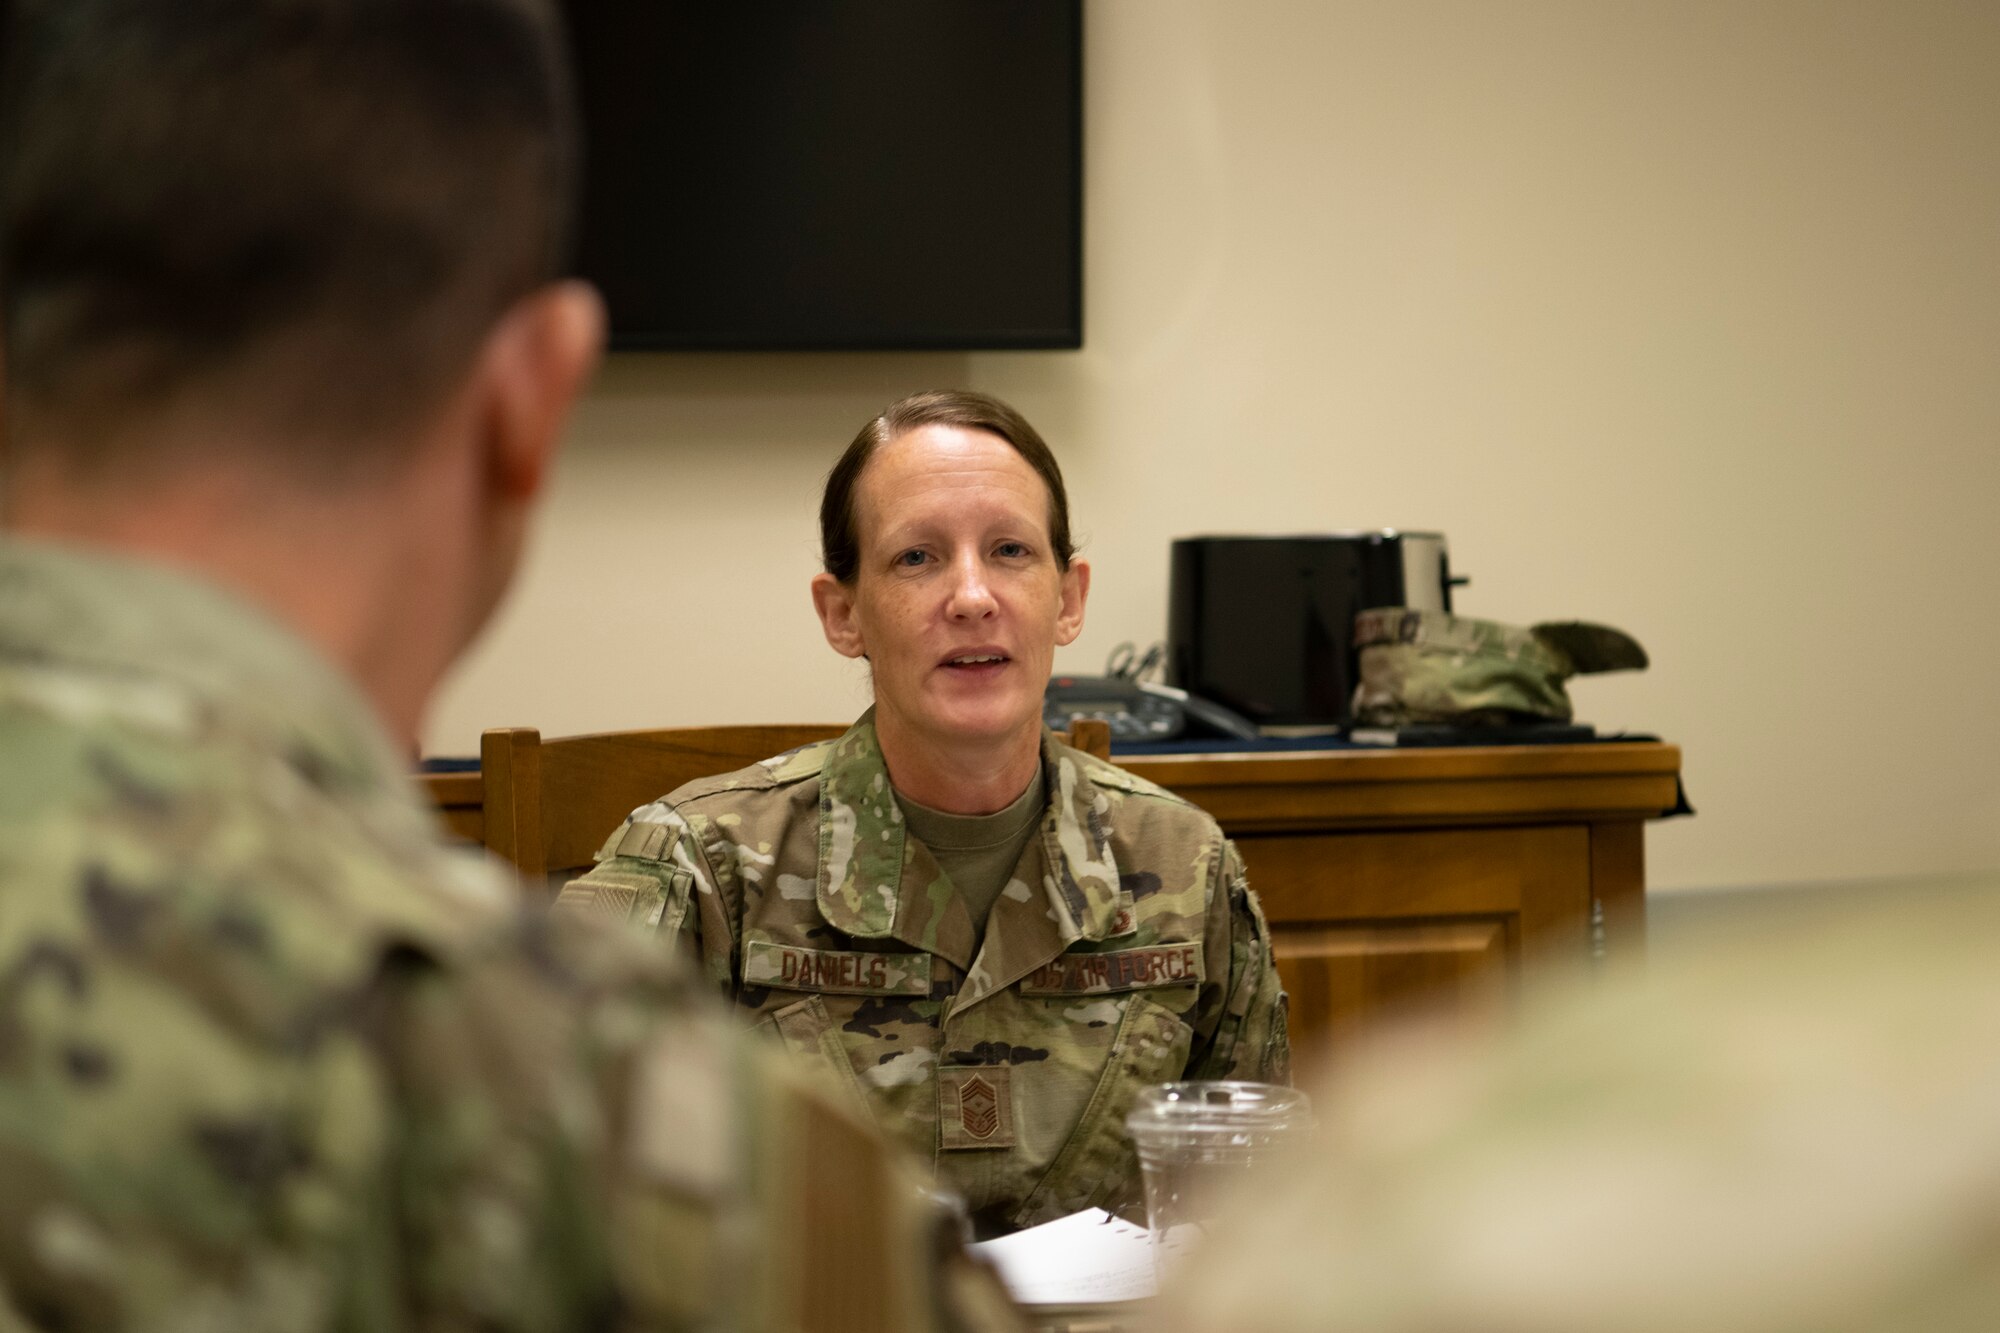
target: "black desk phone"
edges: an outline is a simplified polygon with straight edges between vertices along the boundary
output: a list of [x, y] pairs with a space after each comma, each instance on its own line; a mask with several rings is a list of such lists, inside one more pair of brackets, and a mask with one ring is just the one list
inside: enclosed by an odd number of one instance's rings
[[1113, 742], [1146, 742], [1203, 737], [1228, 737], [1254, 740], [1260, 736], [1255, 725], [1231, 710], [1171, 686], [1137, 682], [1127, 678], [1057, 675], [1052, 677], [1045, 691], [1044, 720], [1052, 729], [1065, 729], [1076, 716], [1107, 722]]

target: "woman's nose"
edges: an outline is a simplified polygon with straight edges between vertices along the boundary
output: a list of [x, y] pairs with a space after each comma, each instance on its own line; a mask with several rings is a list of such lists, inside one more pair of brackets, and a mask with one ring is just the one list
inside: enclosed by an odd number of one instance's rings
[[985, 572], [976, 559], [963, 559], [953, 564], [948, 613], [959, 618], [979, 618], [991, 614], [997, 605], [987, 581]]

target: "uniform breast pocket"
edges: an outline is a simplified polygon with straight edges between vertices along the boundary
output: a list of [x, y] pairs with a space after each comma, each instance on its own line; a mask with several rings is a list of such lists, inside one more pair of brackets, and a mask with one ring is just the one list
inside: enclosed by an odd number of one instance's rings
[[1125, 998], [1123, 1012], [1096, 1086], [1072, 1135], [1013, 1221], [1020, 1226], [1036, 1225], [1091, 1206], [1130, 1213], [1138, 1207], [1140, 1198], [1137, 1161], [1124, 1122], [1141, 1088], [1180, 1078], [1186, 1070], [1193, 1039], [1192, 1030], [1172, 1005], [1185, 988], [1174, 987], [1155, 992], [1135, 991]]
[[768, 1013], [763, 1024], [795, 1058], [821, 1072], [839, 1089], [851, 1108], [867, 1119], [872, 1119], [872, 1107], [856, 1076], [854, 1065], [836, 1028], [836, 1021], [823, 997], [815, 995], [793, 1001]]
[[893, 1095], [903, 1084], [923, 1082], [935, 1060], [935, 1005], [928, 1000], [933, 960], [926, 954], [817, 950], [766, 940], [751, 940], [744, 947], [743, 979], [746, 989], [755, 988], [764, 1022], [792, 1052], [825, 1066], [874, 1115], [898, 1124], [903, 1115]]

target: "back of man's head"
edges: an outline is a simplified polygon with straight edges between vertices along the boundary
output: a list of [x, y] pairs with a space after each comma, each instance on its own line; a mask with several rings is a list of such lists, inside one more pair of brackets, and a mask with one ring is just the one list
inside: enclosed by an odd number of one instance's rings
[[114, 472], [160, 446], [163, 422], [196, 436], [215, 423], [218, 436], [279, 455], [256, 461], [323, 475], [372, 462], [446, 393], [508, 305], [557, 273], [570, 225], [575, 127], [558, 27], [540, 0], [13, 0], [0, 114], [0, 290], [9, 445], [23, 459], [43, 452], [70, 473]]

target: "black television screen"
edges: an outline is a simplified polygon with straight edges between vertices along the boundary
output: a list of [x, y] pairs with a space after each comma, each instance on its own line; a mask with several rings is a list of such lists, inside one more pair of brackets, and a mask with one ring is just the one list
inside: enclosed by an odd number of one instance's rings
[[610, 309], [614, 345], [629, 348], [1058, 348], [1081, 346], [1081, 0], [570, 0], [567, 7], [587, 139], [578, 269], [602, 288]]

